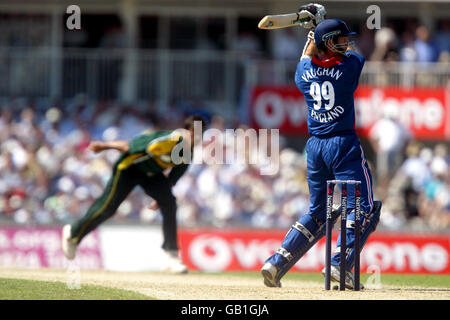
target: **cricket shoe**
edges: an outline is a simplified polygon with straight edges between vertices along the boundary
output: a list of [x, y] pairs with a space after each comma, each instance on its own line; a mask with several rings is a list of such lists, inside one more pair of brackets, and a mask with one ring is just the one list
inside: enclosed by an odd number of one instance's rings
[[75, 258], [75, 257], [77, 246], [76, 242], [71, 237], [71, 226], [70, 224], [66, 224], [62, 229], [62, 248], [63, 252], [67, 259], [72, 260]]
[[178, 256], [178, 251], [174, 250], [164, 250], [164, 251], [166, 258], [166, 265], [163, 269], [162, 271], [178, 274], [183, 274], [188, 273], [188, 269], [187, 267]]
[[[347, 270], [346, 269], [345, 280], [345, 287], [348, 289], [354, 289], [354, 277], [353, 273]], [[331, 265], [330, 273], [331, 275], [331, 280], [338, 282], [340, 282], [340, 266], [337, 266]], [[364, 289], [364, 285], [360, 282], [360, 290]], [[325, 269], [326, 268], [322, 269], [322, 273], [325, 277]]]
[[281, 287], [281, 283], [279, 280], [275, 280], [278, 272], [278, 268], [270, 263], [267, 262], [261, 269], [261, 273], [264, 279], [264, 284], [268, 287]]

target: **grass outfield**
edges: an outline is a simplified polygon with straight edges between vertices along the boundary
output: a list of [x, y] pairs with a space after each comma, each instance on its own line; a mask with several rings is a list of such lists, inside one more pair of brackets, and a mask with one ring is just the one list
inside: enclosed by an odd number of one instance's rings
[[80, 289], [68, 289], [66, 283], [61, 282], [15, 279], [0, 278], [0, 300], [147, 300], [152, 298], [133, 291], [98, 286], [90, 285], [82, 285]]
[[[418, 286], [421, 287], [450, 288], [450, 275], [440, 275], [418, 274], [383, 274], [383, 273], [379, 275], [380, 277], [381, 285], [404, 286], [414, 287]], [[311, 281], [324, 283], [324, 277], [319, 273], [289, 273], [282, 279], [288, 280]], [[229, 272], [220, 274], [227, 275], [257, 277], [261, 277], [260, 273], [256, 272]], [[361, 281], [364, 285], [371, 274], [365, 274], [361, 273]]]
[[[264, 299], [315, 299], [330, 298], [334, 299], [367, 298], [364, 294], [355, 296], [352, 291], [340, 292], [329, 292], [326, 296], [323, 289], [324, 279], [320, 273], [288, 273], [283, 279], [289, 290], [275, 290], [264, 287], [260, 272], [227, 272], [217, 273], [191, 272], [187, 275], [170, 275], [162, 273], [136, 273], [96, 271], [88, 271], [84, 272], [86, 282], [81, 284], [81, 289], [69, 289], [65, 281], [66, 275], [62, 270], [11, 270], [3, 272], [10, 277], [0, 278], [0, 300], [139, 300], [160, 299], [164, 300], [181, 299], [193, 300], [200, 299], [215, 299], [219, 300], [233, 298], [243, 292], [242, 299], [247, 299], [255, 292], [263, 292]], [[450, 275], [380, 274], [381, 290], [371, 290], [371, 298], [384, 299], [450, 299]], [[361, 282], [367, 286], [367, 280], [372, 274], [361, 274]], [[205, 287], [210, 288], [205, 296]]]

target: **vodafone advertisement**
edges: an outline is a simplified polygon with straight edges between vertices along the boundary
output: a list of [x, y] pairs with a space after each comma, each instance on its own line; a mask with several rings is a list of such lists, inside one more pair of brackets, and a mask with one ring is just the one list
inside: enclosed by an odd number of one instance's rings
[[[183, 260], [191, 270], [197, 270], [214, 272], [223, 271], [259, 271], [265, 260], [279, 248], [285, 235], [284, 231], [262, 231], [252, 230], [230, 231], [206, 230], [200, 231], [182, 230], [180, 238]], [[368, 240], [361, 254], [361, 271], [366, 272], [367, 268], [376, 266], [381, 272], [392, 273], [415, 273], [450, 274], [450, 235], [428, 234], [421, 235], [380, 233], [375, 232]], [[320, 272], [324, 266], [325, 242], [324, 237], [303, 256], [290, 272], [297, 271]], [[334, 248], [337, 240], [337, 234], [333, 243]]]
[[[287, 230], [235, 229], [226, 230], [210, 228], [206, 229], [179, 229], [178, 240], [183, 260], [191, 270], [210, 272], [233, 271], [252, 271], [259, 272], [266, 259], [279, 248]], [[100, 227], [85, 238], [78, 249], [76, 258], [73, 262], [82, 269], [101, 269], [117, 271], [159, 271], [163, 266], [164, 256], [161, 249], [163, 238], [160, 226], [124, 226], [106, 225]], [[375, 267], [381, 272], [396, 273], [450, 274], [450, 234], [440, 234], [385, 233], [377, 231], [370, 237], [361, 254], [361, 272], [368, 272]], [[65, 258], [61, 250], [61, 227], [47, 227], [43, 226], [29, 227], [1, 226], [0, 231], [0, 267], [45, 268], [66, 269], [72, 264]], [[303, 256], [290, 272], [320, 272], [324, 266], [325, 242], [324, 237]], [[332, 243], [335, 248], [337, 232]]]
[[[443, 88], [432, 89], [424, 88], [417, 88], [407, 89], [395, 87], [378, 88], [369, 86], [359, 86], [355, 94], [356, 127], [360, 135], [366, 136], [377, 120], [382, 118], [384, 114], [388, 113], [409, 129], [413, 136], [417, 139], [430, 139], [443, 140], [450, 139], [450, 90]], [[303, 95], [295, 86], [281, 87], [270, 87], [258, 86], [251, 89], [249, 109], [251, 124], [254, 128], [279, 128], [282, 134], [307, 134], [306, 120], [308, 112]]]

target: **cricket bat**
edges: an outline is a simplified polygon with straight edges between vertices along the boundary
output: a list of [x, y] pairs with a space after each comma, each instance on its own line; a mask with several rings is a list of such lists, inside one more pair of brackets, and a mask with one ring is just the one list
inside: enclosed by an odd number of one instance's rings
[[258, 26], [259, 29], [275, 29], [291, 27], [299, 25], [304, 22], [307, 22], [311, 20], [311, 15], [306, 12], [298, 13], [293, 13], [274, 15], [268, 15], [262, 18], [259, 23]]

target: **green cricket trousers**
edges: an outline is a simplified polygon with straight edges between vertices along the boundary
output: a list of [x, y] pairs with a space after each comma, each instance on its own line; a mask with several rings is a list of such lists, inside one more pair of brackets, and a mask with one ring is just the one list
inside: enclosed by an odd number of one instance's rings
[[72, 224], [72, 238], [78, 243], [90, 232], [103, 222], [114, 215], [117, 209], [136, 185], [141, 186], [147, 195], [157, 201], [160, 210], [162, 214], [163, 243], [162, 248], [166, 250], [178, 250], [177, 239], [177, 230], [176, 211], [177, 209], [176, 200], [172, 193], [171, 186], [166, 176], [161, 172], [149, 176], [138, 169], [132, 166], [125, 169], [119, 169], [121, 166], [116, 164], [113, 169], [113, 174], [107, 184], [103, 193], [90, 207], [84, 217]]

